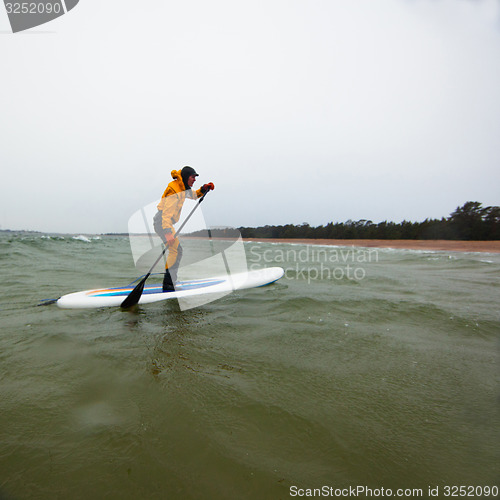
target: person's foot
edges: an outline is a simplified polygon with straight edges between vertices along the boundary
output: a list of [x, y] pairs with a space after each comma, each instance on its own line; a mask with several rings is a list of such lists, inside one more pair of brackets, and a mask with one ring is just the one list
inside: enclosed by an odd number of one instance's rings
[[163, 281], [162, 290], [164, 292], [170, 292], [175, 290], [175, 288], [169, 271], [167, 270], [165, 273]]

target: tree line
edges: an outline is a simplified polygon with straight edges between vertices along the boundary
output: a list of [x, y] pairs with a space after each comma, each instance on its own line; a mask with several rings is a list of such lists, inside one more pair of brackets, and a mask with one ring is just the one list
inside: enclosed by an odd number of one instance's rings
[[[496, 206], [483, 207], [481, 202], [473, 201], [468, 201], [445, 218], [437, 219], [426, 219], [422, 222], [415, 222], [405, 221], [398, 223], [385, 221], [378, 223], [363, 219], [356, 221], [349, 220], [345, 222], [331, 222], [325, 225], [313, 227], [306, 223], [299, 225], [290, 224], [277, 226], [247, 227], [238, 228], [243, 238], [270, 238], [333, 239], [424, 239], [469, 240], [500, 240], [500, 207]], [[224, 236], [224, 229], [212, 230], [214, 236]]]

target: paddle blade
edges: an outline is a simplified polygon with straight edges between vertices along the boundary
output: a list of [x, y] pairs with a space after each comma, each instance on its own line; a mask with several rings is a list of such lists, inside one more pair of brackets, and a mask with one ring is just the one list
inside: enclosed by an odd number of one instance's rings
[[42, 299], [41, 302], [36, 306], [44, 306], [53, 304], [57, 303], [58, 299]]
[[139, 301], [142, 295], [147, 276], [142, 279], [124, 300], [121, 304], [120, 308], [126, 309], [136, 305]]

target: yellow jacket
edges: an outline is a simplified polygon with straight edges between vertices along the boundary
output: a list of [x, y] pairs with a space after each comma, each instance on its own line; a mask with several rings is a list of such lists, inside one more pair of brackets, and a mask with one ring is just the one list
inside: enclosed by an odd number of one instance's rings
[[202, 196], [201, 188], [195, 191], [191, 189], [186, 189], [181, 176], [181, 170], [172, 170], [171, 175], [174, 180], [168, 184], [168, 185], [162, 196], [161, 200], [157, 207], [162, 213], [162, 228], [167, 232], [175, 234], [175, 231], [173, 225], [178, 222], [186, 196], [192, 199], [196, 199]]

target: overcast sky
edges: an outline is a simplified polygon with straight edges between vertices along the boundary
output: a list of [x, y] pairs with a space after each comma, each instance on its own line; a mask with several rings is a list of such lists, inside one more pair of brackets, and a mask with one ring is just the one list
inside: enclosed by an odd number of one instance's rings
[[211, 181], [217, 186], [202, 205], [209, 225], [247, 226], [309, 222], [312, 226], [350, 219], [415, 221], [446, 216], [468, 200], [500, 206], [500, 3], [496, 0], [185, 0], [181, 2], [150, 0], [83, 0], [68, 14], [32, 30], [12, 35], [5, 8], [0, 4], [0, 162], [2, 170], [0, 189], [0, 227], [55, 232], [125, 232], [132, 212], [160, 197], [170, 179], [170, 171], [191, 164], [200, 174], [197, 185]]

